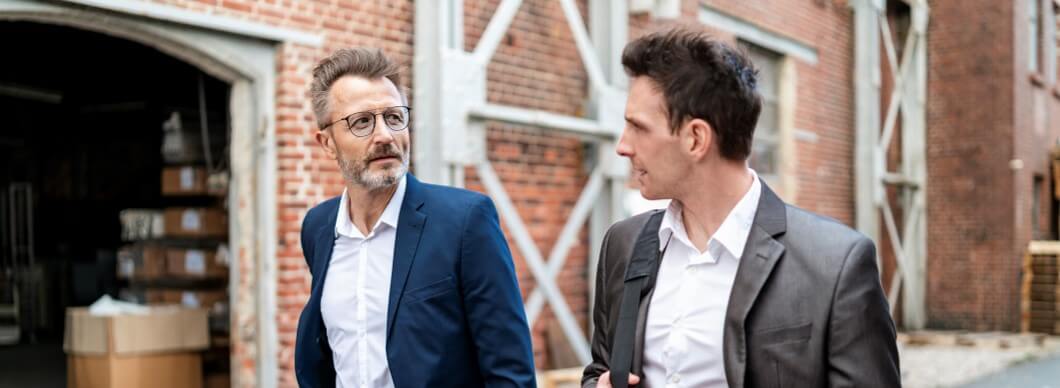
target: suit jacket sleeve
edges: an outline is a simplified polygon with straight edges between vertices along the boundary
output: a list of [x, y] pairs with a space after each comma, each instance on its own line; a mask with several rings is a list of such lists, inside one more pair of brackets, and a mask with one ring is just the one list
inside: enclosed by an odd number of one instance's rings
[[480, 372], [487, 387], [511, 387], [530, 388], [536, 386], [531, 338], [512, 258], [499, 224], [496, 211], [491, 201], [485, 197], [480, 197], [469, 207], [462, 238], [460, 273], [464, 304], [472, 339], [475, 345]]
[[876, 251], [873, 242], [863, 237], [852, 248], [845, 259], [833, 298], [833, 310], [829, 324], [828, 357], [829, 366], [828, 377], [830, 387], [901, 387], [895, 329], [890, 315], [889, 306], [882, 289], [876, 264]]
[[594, 328], [592, 337], [591, 350], [592, 361], [583, 371], [582, 388], [590, 388], [595, 387], [600, 376], [609, 370], [611, 338], [609, 316], [610, 301], [606, 296], [606, 282], [608, 274], [606, 270], [606, 260], [608, 256], [608, 245], [611, 235], [610, 229], [603, 239], [597, 271], [595, 289], [595, 300], [593, 308], [593, 322]]
[[310, 222], [312, 215], [313, 209], [309, 210], [304, 218], [302, 223], [300, 237], [301, 246], [304, 258], [306, 260], [307, 266], [311, 271], [312, 268], [312, 260], [313, 256], [312, 249], [311, 234], [309, 229], [311, 228]]

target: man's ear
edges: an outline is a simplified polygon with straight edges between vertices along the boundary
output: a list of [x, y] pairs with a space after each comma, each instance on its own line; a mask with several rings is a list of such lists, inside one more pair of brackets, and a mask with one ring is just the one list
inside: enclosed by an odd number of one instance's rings
[[680, 131], [684, 138], [682, 141], [683, 149], [691, 155], [694, 159], [699, 160], [705, 157], [711, 151], [715, 137], [713, 130], [710, 124], [702, 119], [695, 118], [686, 121]]
[[319, 130], [315, 135], [316, 140], [323, 150], [329, 159], [336, 159], [337, 157], [336, 145], [333, 136], [332, 132], [329, 130]]

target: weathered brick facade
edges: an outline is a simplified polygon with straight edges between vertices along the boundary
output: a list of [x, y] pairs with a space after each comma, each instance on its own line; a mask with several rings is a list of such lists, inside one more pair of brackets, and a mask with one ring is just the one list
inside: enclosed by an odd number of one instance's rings
[[[1056, 239], [1049, 151], [1056, 145], [1060, 130], [1056, 118], [1060, 110], [1060, 97], [1051, 92], [1057, 87], [1046, 74], [1029, 72], [1027, 15], [1025, 2], [967, 1], [932, 1], [932, 20], [928, 33], [929, 74], [928, 79], [928, 295], [929, 326], [981, 330], [1019, 330], [1021, 259], [1030, 239]], [[1033, 209], [1035, 176], [1041, 178], [1038, 209]], [[1031, 222], [1036, 212], [1039, 223], [1037, 234]]]
[[[1048, 150], [1060, 134], [1060, 120], [1053, 120], [1060, 108], [1054, 85], [1032, 83], [1018, 44], [1026, 30], [1014, 26], [1021, 12], [1010, 2], [987, 0], [933, 0], [929, 27], [928, 124], [928, 303], [929, 325], [942, 328], [1015, 329], [1018, 321], [1019, 258], [1032, 233], [1030, 221], [1034, 175], [1044, 177], [1041, 198], [1051, 199]], [[309, 293], [309, 280], [299, 242], [301, 221], [308, 208], [342, 191], [342, 179], [334, 162], [326, 160], [312, 136], [316, 130], [307, 95], [313, 64], [338, 48], [359, 45], [380, 47], [406, 67], [402, 86], [412, 87], [414, 1], [311, 1], [146, 0], [206, 14], [213, 14], [323, 35], [325, 44], [318, 48], [291, 43], [278, 45], [276, 107], [278, 247], [276, 261], [279, 386], [295, 386], [293, 359], [297, 320]], [[789, 57], [795, 95], [784, 104], [792, 111], [788, 186], [779, 188], [785, 198], [804, 208], [852, 224], [854, 220], [854, 67], [853, 14], [846, 0], [686, 0], [681, 3], [679, 22], [699, 25], [699, 13], [704, 7], [814, 50], [817, 63]], [[579, 116], [586, 115], [588, 81], [567, 23], [557, 0], [525, 0], [488, 68], [488, 102]], [[488, 156], [542, 253], [549, 253], [587, 179], [589, 156], [579, 138], [527, 127], [491, 124], [487, 132]], [[557, 281], [582, 328], [588, 327], [588, 269], [589, 239], [584, 227]], [[549, 348], [549, 337], [563, 338], [546, 306], [533, 328], [536, 363], [541, 370], [565, 365], [553, 355], [567, 351]], [[464, 0], [464, 48], [473, 49], [500, 0]], [[233, 373], [243, 383], [255, 380], [255, 343], [233, 337]], [[630, 14], [630, 37], [635, 37], [669, 23], [645, 13]], [[537, 286], [514, 242], [510, 240], [524, 297]], [[1056, 237], [1051, 201], [1038, 209], [1044, 230]], [[484, 192], [473, 169], [467, 169], [467, 188]], [[247, 258], [240, 282], [252, 282], [253, 258]], [[705, 26], [729, 42], [742, 39], [730, 31]], [[588, 21], [587, 0], [579, 0], [583, 20]], [[1013, 159], [1020, 159], [1023, 168], [1012, 169]]]
[[[408, 68], [403, 86], [412, 87], [413, 1], [370, 2], [358, 1], [305, 2], [271, 1], [158, 1], [183, 8], [317, 33], [325, 36], [324, 48], [312, 48], [294, 44], [282, 45], [278, 59], [277, 118], [279, 229], [277, 307], [279, 378], [281, 386], [294, 386], [293, 352], [297, 319], [308, 294], [308, 279], [299, 243], [300, 221], [309, 207], [341, 192], [341, 178], [334, 163], [325, 159], [312, 138], [315, 128], [306, 94], [313, 63], [341, 46], [364, 45], [381, 47]], [[794, 128], [806, 133], [795, 142], [796, 188], [788, 192], [802, 206], [851, 224], [853, 217], [852, 174], [853, 120], [851, 12], [841, 1], [703, 1], [705, 5], [814, 48], [820, 58], [817, 65], [796, 61], [797, 87]], [[579, 116], [585, 112], [587, 79], [559, 4], [549, 0], [525, 0], [488, 69], [488, 101]], [[580, 139], [525, 127], [491, 125], [488, 132], [488, 155], [542, 252], [550, 251], [587, 177], [586, 158]], [[588, 240], [584, 229], [557, 280], [580, 324], [586, 328], [589, 307], [587, 277]], [[499, 1], [465, 1], [465, 49], [472, 50]], [[554, 366], [546, 345], [550, 327], [551, 315], [547, 307], [533, 328], [536, 363], [543, 369]], [[661, 24], [649, 15], [637, 14], [630, 17], [630, 36], [637, 36]], [[524, 297], [537, 285], [518, 252], [513, 247]], [[251, 345], [237, 346], [235, 363], [241, 376], [252, 377], [253, 359], [237, 351]], [[689, 0], [682, 3], [682, 20], [694, 24], [701, 3]], [[473, 170], [468, 170], [467, 187], [482, 191]], [[584, 19], [588, 17], [585, 0], [578, 3]], [[731, 40], [734, 36], [718, 30], [719, 35]]]

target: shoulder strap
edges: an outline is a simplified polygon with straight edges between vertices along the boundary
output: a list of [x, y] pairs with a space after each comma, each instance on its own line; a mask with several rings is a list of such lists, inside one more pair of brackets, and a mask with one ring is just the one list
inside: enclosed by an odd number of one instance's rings
[[611, 375], [611, 383], [614, 388], [627, 388], [635, 341], [637, 318], [641, 299], [654, 285], [654, 279], [660, 255], [658, 233], [664, 212], [659, 211], [651, 215], [647, 223], [643, 226], [635, 243], [631, 258], [626, 270], [624, 281], [624, 287], [615, 334], [611, 349], [611, 359], [609, 363]]

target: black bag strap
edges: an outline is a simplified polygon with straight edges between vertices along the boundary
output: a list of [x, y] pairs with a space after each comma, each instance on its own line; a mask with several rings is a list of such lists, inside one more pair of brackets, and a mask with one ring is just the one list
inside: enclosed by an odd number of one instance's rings
[[611, 384], [615, 388], [628, 388], [628, 376], [630, 372], [634, 347], [638, 314], [641, 300], [654, 286], [654, 279], [661, 254], [659, 247], [659, 238], [658, 233], [664, 213], [663, 211], [656, 211], [642, 228], [635, 243], [631, 258], [626, 270], [624, 281], [624, 287], [615, 334], [611, 349], [611, 359], [609, 363]]

